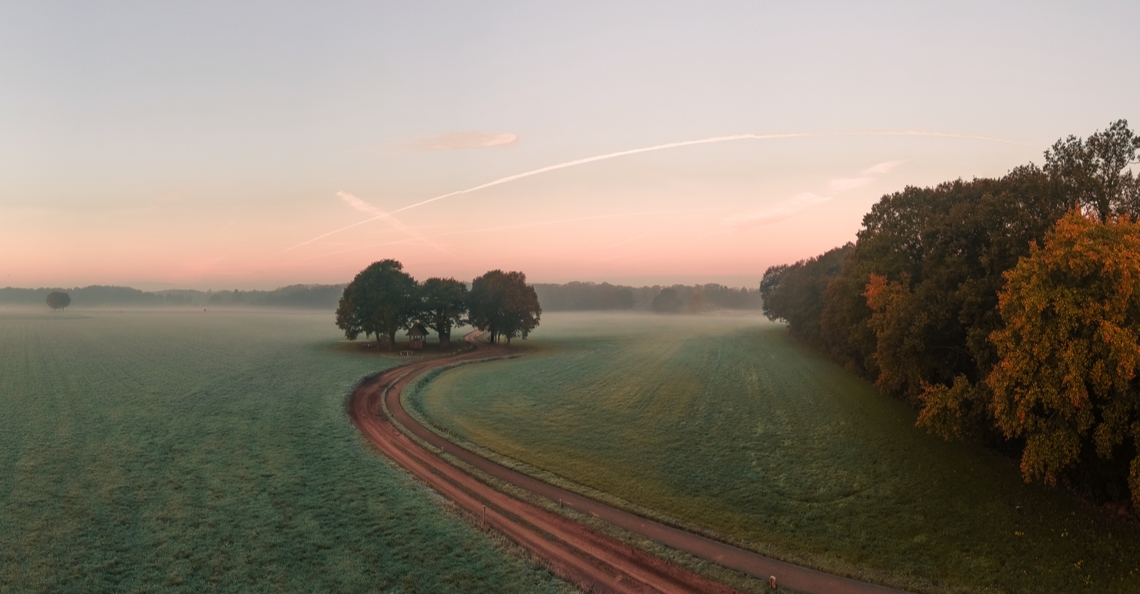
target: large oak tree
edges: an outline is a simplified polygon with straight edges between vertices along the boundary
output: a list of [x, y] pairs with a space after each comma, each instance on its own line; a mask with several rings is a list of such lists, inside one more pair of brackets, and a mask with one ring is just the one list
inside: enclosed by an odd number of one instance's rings
[[506, 338], [508, 346], [512, 337], [521, 336], [524, 340], [540, 321], [541, 309], [534, 287], [527, 284], [525, 274], [517, 271], [507, 272], [500, 270], [493, 270], [473, 280], [469, 296], [468, 319], [473, 328], [490, 331], [492, 343], [501, 338]]
[[389, 349], [394, 348], [397, 331], [407, 327], [420, 311], [417, 299], [417, 286], [415, 280], [403, 270], [402, 264], [396, 260], [386, 259], [372, 264], [359, 273], [345, 289], [336, 312], [336, 323], [345, 333], [346, 337], [353, 340], [362, 333], [376, 335], [378, 343], [381, 337], [387, 338]]

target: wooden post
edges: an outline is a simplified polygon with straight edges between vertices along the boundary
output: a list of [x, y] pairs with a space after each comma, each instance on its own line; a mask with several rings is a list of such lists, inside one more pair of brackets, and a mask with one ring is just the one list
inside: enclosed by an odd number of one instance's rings
[[777, 583], [776, 578], [773, 574], [773, 576], [770, 576], [770, 584], [772, 589], [776, 589], [777, 587]]

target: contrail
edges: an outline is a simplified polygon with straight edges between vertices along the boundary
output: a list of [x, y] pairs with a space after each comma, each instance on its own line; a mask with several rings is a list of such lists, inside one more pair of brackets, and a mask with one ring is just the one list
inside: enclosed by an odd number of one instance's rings
[[400, 208], [384, 215], [379, 215], [332, 231], [290, 247], [282, 252], [287, 252], [321, 239], [385, 217], [451, 197], [473, 192], [548, 172], [620, 157], [682, 147], [742, 140], [757, 140], [820, 137], [895, 136], [913, 136], [969, 139], [1012, 144], [1025, 144], [1020, 142], [1000, 138], [983, 136], [937, 132], [911, 131], [880, 131], [876, 132], [819, 133], [751, 134], [743, 134], [712, 137], [703, 139], [675, 142], [616, 152], [560, 163], [505, 177], [473, 187], [444, 194]]
[[351, 193], [341, 191], [336, 194], [351, 207], [374, 216], [371, 220], [375, 220], [381, 218], [388, 219], [393, 226], [416, 239], [422, 240], [428, 245], [448, 255], [453, 255], [445, 250], [440, 246], [432, 242], [420, 235], [391, 214], [386, 212], [367, 203]]
[[[676, 209], [674, 210], [665, 210], [585, 216], [566, 219], [552, 220], [524, 223], [484, 228], [446, 232], [424, 237], [424, 240], [450, 236], [496, 231], [575, 222], [616, 218], [687, 212], [708, 212], [708, 209]], [[332, 256], [359, 250], [390, 245], [410, 243], [412, 239], [404, 239], [353, 247], [347, 249], [311, 256], [297, 261], [300, 262]]]

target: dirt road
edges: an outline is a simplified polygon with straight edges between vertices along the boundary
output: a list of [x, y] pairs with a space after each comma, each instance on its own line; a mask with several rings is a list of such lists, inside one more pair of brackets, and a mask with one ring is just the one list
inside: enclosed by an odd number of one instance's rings
[[397, 422], [421, 440], [497, 478], [571, 508], [596, 517], [669, 546], [766, 580], [775, 575], [780, 586], [803, 592], [823, 594], [897, 594], [902, 591], [869, 584], [781, 562], [762, 555], [650, 520], [534, 479], [493, 462], [448, 441], [418, 423], [401, 407], [400, 392], [417, 376], [430, 369], [463, 361], [492, 358], [505, 354], [506, 349], [475, 341], [473, 335], [467, 336], [476, 349], [462, 355], [398, 367], [369, 379], [350, 396], [347, 406], [351, 421], [377, 448], [433, 488], [477, 516], [487, 527], [494, 528], [545, 560], [557, 574], [589, 591], [622, 593], [673, 592], [729, 593], [735, 590], [702, 577], [556, 513], [501, 493], [416, 443], [392, 424]]

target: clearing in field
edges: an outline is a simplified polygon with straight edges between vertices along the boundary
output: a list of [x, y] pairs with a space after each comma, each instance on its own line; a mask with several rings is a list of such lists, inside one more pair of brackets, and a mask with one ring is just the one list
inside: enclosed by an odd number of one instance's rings
[[783, 326], [752, 316], [668, 316], [600, 314], [550, 314], [526, 346], [530, 353], [521, 358], [460, 367], [441, 374], [405, 394], [406, 401], [448, 434], [625, 501], [628, 508], [705, 527], [747, 548], [822, 569], [920, 591], [1046, 592], [1086, 588], [1101, 592], [1140, 592], [1140, 539], [1135, 531], [1054, 491], [1023, 483], [1015, 464], [985, 449], [945, 442], [914, 427], [915, 412], [789, 339]]
[[329, 313], [287, 312], [111, 312], [0, 310], [0, 592], [556, 592], [570, 589], [546, 571], [522, 562], [440, 505], [440, 499], [365, 446], [344, 412], [344, 399], [362, 377], [393, 365], [396, 359], [341, 351], [342, 339]]

